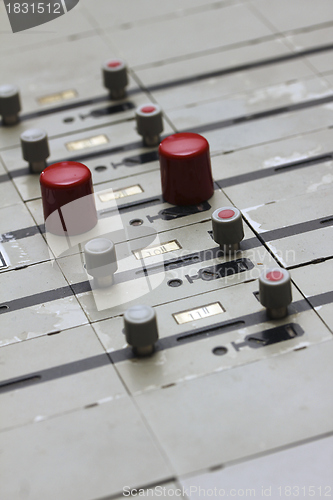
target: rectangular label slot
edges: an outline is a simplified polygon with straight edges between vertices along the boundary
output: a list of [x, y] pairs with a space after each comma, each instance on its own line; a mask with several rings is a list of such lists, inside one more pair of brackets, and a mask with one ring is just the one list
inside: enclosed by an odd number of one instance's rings
[[226, 312], [219, 302], [209, 304], [201, 307], [173, 314], [174, 319], [178, 324], [182, 324], [199, 320], [205, 318]]
[[180, 244], [176, 240], [172, 240], [172, 241], [167, 242], [157, 246], [144, 248], [136, 251], [132, 251], [136, 259], [139, 260], [171, 252], [182, 248]]
[[67, 90], [38, 98], [37, 101], [40, 105], [46, 105], [53, 104], [67, 100], [72, 99], [78, 96], [78, 94], [75, 90], [71, 89]]
[[98, 146], [105, 144], [109, 142], [109, 139], [105, 136], [107, 135], [97, 135], [99, 136], [94, 136], [89, 138], [76, 141], [73, 141], [65, 144], [66, 147], [68, 151], [78, 151]]

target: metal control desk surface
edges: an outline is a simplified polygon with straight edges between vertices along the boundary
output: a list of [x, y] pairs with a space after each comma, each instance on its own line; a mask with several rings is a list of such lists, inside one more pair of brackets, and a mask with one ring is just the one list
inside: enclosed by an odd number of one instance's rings
[[[333, 6], [330, 0], [141, 0], [81, 0], [74, 9], [52, 22], [13, 35], [2, 1], [0, 5], [0, 84], [15, 84], [20, 88], [22, 108], [20, 123], [0, 128], [0, 500], [105, 500], [140, 494], [152, 498], [176, 496], [186, 499], [215, 498], [333, 498], [333, 400], [332, 396], [333, 348], [332, 235], [333, 209]], [[20, 134], [31, 127], [47, 130], [51, 154], [47, 164], [73, 159], [87, 165], [92, 172], [99, 222], [94, 235], [111, 236], [119, 259], [114, 285], [108, 291], [92, 289], [81, 252], [91, 233], [67, 239], [44, 234], [39, 175], [30, 173], [20, 149]], [[164, 118], [164, 137], [177, 132], [197, 132], [210, 143], [215, 192], [205, 205], [185, 212], [162, 200], [157, 147], [145, 147], [135, 128], [134, 110], [147, 101], [161, 106]], [[123, 314], [128, 307], [139, 302], [155, 307], [159, 329], [158, 347], [153, 357], [137, 358], [128, 347], [123, 333]], [[274, 264], [291, 271], [293, 302], [285, 319], [271, 321], [257, 298], [259, 273]], [[219, 206], [234, 205], [242, 212], [245, 236], [236, 257], [220, 254], [211, 235], [211, 215]], [[102, 83], [101, 65], [107, 58], [122, 57], [128, 64], [130, 81], [125, 99], [112, 101]], [[230, 261], [234, 273], [212, 273]]]

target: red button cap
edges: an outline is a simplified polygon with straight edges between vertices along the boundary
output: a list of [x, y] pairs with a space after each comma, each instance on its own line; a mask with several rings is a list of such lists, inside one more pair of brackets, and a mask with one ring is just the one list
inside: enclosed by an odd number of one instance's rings
[[157, 111], [156, 110], [155, 106], [145, 106], [141, 108], [141, 112], [149, 114], [155, 112], [153, 111]]
[[213, 195], [214, 191], [209, 150], [209, 144], [205, 138], [195, 133], [179, 133], [170, 136], [163, 140], [159, 147], [160, 164], [161, 172], [162, 193], [165, 200], [170, 203], [176, 205], [195, 205], [207, 200]]
[[88, 167], [80, 163], [68, 161], [54, 164], [46, 168], [41, 174], [40, 181], [46, 230], [54, 234], [63, 235], [75, 235], [83, 233], [93, 228], [97, 223], [97, 215], [93, 192], [91, 173]]
[[268, 272], [266, 275], [266, 279], [274, 282], [282, 280], [284, 277], [283, 273], [281, 271], [277, 270], [275, 270]]
[[218, 213], [218, 217], [222, 219], [228, 219], [232, 218], [235, 214], [236, 213], [232, 210], [230, 209], [226, 209], [224, 210], [223, 210]]
[[118, 60], [113, 60], [109, 62], [108, 61], [107, 66], [110, 68], [116, 68], [122, 65], [122, 62]]

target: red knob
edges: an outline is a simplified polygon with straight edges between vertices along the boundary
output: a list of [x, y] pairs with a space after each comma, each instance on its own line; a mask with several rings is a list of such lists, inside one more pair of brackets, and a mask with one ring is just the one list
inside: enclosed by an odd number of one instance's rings
[[211, 168], [209, 149], [209, 145], [206, 139], [199, 134], [191, 133], [179, 133], [170, 136], [163, 140], [159, 146], [162, 192], [164, 199], [168, 202], [175, 205], [195, 205], [208, 199], [214, 194], [214, 189]]
[[54, 234], [61, 235], [75, 235], [83, 233], [93, 228], [97, 223], [97, 215], [93, 191], [91, 173], [88, 167], [80, 163], [68, 161], [54, 164], [46, 168], [41, 174], [40, 181], [46, 230]]

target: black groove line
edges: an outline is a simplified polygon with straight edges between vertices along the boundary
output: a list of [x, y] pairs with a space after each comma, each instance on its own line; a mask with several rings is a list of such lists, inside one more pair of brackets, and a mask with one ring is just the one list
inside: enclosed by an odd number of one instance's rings
[[[104, 209], [97, 212], [101, 219], [109, 214], [111, 215], [115, 213], [124, 213], [134, 211], [140, 208], [150, 207], [159, 204], [164, 203], [162, 196], [156, 196], [154, 197], [146, 198], [130, 203], [126, 203], [121, 205], [116, 208]], [[45, 223], [37, 226], [32, 226], [4, 233], [5, 234], [0, 235], [2, 242], [7, 242], [16, 239], [21, 239], [32, 236], [36, 234], [41, 234], [45, 233]]]
[[[70, 102], [58, 106], [53, 108], [48, 108], [42, 109], [28, 113], [20, 114], [20, 121], [24, 121], [50, 115], [55, 115], [64, 111], [68, 111], [87, 106], [93, 106], [93, 105], [107, 102], [112, 106], [127, 104], [123, 100], [117, 101], [111, 99], [108, 93], [104, 95], [78, 101]], [[143, 90], [138, 88], [139, 89], [132, 89], [128, 90], [124, 99], [129, 96], [139, 93], [143, 92]], [[0, 121], [0, 127], [2, 126], [8, 128], [8, 126], [4, 126]]]
[[307, 109], [329, 103], [333, 101], [333, 95], [329, 95], [321, 98], [311, 100], [271, 109], [246, 115], [243, 115], [238, 117], [202, 125], [191, 128], [187, 128], [185, 132], [204, 133], [209, 132], [245, 123], [283, 114]]
[[20, 298], [11, 300], [4, 303], [0, 304], [0, 314], [2, 314], [19, 310], [41, 304], [65, 298], [74, 295], [73, 291], [70, 286], [66, 286], [38, 293], [32, 295], [28, 295]]
[[[125, 152], [141, 148], [142, 146], [142, 141], [138, 141], [118, 146], [115, 146], [101, 150], [77, 155], [61, 159], [51, 162], [46, 163], [47, 166], [64, 161], [78, 161], [80, 162], [109, 155]], [[14, 170], [8, 172], [8, 176], [12, 179], [26, 175], [40, 175], [38, 174], [32, 174], [30, 171], [28, 166]], [[0, 178], [0, 183], [8, 179], [1, 180], [6, 176], [2, 175]]]
[[283, 164], [257, 170], [221, 179], [215, 181], [221, 189], [225, 188], [269, 177], [290, 171], [311, 166], [333, 160], [333, 151], [327, 153]]
[[11, 180], [11, 178], [8, 173], [3, 173], [5, 174], [1, 174], [0, 177], [0, 183], [7, 182]]
[[[158, 265], [154, 264], [152, 265], [117, 273], [114, 276], [114, 284], [127, 282], [131, 282], [144, 276], [155, 274], [162, 272], [176, 269], [182, 267], [186, 267], [196, 263], [204, 262], [218, 257], [222, 257], [223, 253], [218, 246], [213, 248], [190, 254], [184, 257], [169, 259]], [[91, 282], [87, 280], [51, 290], [30, 295], [4, 302], [0, 304], [0, 315], [20, 310], [37, 305], [79, 294], [91, 291]], [[252, 248], [255, 246], [260, 246], [260, 242], [255, 237], [245, 242], [245, 246]]]
[[[329, 103], [333, 101], [333, 94], [324, 97], [267, 110], [246, 115], [242, 115], [237, 117], [210, 123], [178, 131], [179, 132], [192, 132], [200, 134], [234, 126], [240, 124], [267, 118], [314, 107]], [[58, 159], [56, 163], [63, 161], [84, 161], [118, 153], [134, 150], [143, 146], [141, 141], [134, 142], [108, 148], [98, 151], [93, 151], [88, 153], [76, 155], [70, 158]], [[28, 166], [22, 168], [10, 171], [5, 174], [0, 176], [0, 182], [8, 181], [7, 175], [12, 179], [25, 175], [32, 175], [29, 170]], [[47, 166], [51, 164], [56, 162], [49, 162]], [[162, 141], [165, 136], [162, 136], [161, 139]], [[265, 170], [270, 171], [270, 169], [263, 169]], [[329, 156], [331, 152], [326, 155]]]
[[[135, 355], [130, 347], [126, 347], [118, 350], [93, 356], [85, 359], [68, 363], [39, 371], [29, 373], [15, 378], [4, 380], [0, 382], [0, 393], [9, 392], [16, 389], [29, 387], [31, 385], [45, 382], [84, 372], [93, 369], [108, 365], [112, 362], [114, 364], [135, 358]], [[265, 309], [257, 312], [241, 316], [197, 329], [175, 334], [158, 340], [155, 346], [155, 352], [177, 347], [184, 344], [178, 340], [187, 334], [186, 342], [195, 342], [205, 338], [215, 336], [236, 330], [242, 325], [242, 328], [261, 324], [267, 321], [267, 315]], [[316, 307], [329, 304], [333, 302], [333, 292], [326, 292], [297, 301], [291, 304], [288, 308], [290, 314], [300, 313], [311, 309], [311, 307]]]
[[[333, 215], [329, 215], [309, 221], [298, 223], [280, 228], [275, 229], [261, 233], [256, 233], [260, 241], [270, 241], [312, 231], [333, 225]], [[39, 234], [45, 233], [45, 224], [38, 226], [32, 226], [5, 233], [0, 236], [2, 243], [25, 238]], [[100, 210], [99, 214], [103, 216], [116, 211], [120, 213], [124, 213], [136, 210], [138, 207], [141, 208], [153, 206], [163, 202], [162, 198], [152, 197], [130, 204], [123, 205], [109, 211]], [[253, 248], [248, 246], [248, 244], [245, 239], [242, 243], [244, 249]], [[216, 181], [218, 185], [224, 181]], [[228, 185], [235, 185], [231, 183]], [[225, 187], [224, 185], [220, 187]]]
[[[292, 53], [285, 54], [268, 59], [248, 63], [244, 63], [233, 67], [217, 70], [179, 79], [148, 86], [142, 88], [131, 89], [127, 91], [127, 96], [134, 95], [143, 92], [152, 92], [182, 86], [212, 78], [218, 77], [277, 64], [303, 58], [304, 57], [319, 54], [333, 50], [333, 44], [326, 44], [328, 45], [319, 46]], [[33, 112], [20, 115], [21, 120], [27, 120], [71, 110], [86, 106], [90, 106], [101, 103], [108, 102], [112, 104], [117, 104], [117, 101], [111, 100], [109, 94], [104, 95], [78, 101], [67, 103], [54, 108], [43, 109]], [[0, 127], [3, 125], [0, 122]]]
[[245, 71], [290, 61], [304, 57], [322, 53], [333, 50], [333, 44], [329, 44], [327, 45], [315, 47], [294, 53], [285, 54], [268, 59], [264, 59], [260, 61], [245, 63], [233, 67], [217, 70], [179, 79], [152, 85], [145, 87], [150, 92], [158, 91], [181, 86], [185, 86], [189, 84], [202, 81], [207, 79], [219, 77]]
[[[203, 262], [225, 256], [219, 246], [208, 249], [192, 253], [182, 257], [166, 260], [162, 263], [158, 264], [148, 265], [143, 268], [130, 270], [117, 273], [114, 276], [114, 283], [116, 284], [134, 280], [148, 274], [153, 274], [191, 265], [194, 263]], [[242, 241], [239, 248], [243, 251], [259, 247], [262, 245], [270, 252], [266, 245], [267, 242], [313, 231], [333, 225], [333, 216], [325, 217], [276, 229], [262, 233], [255, 232], [256, 236]], [[17, 299], [0, 304], [0, 314], [3, 314], [28, 307], [66, 297], [71, 295], [86, 292], [91, 290], [90, 281], [84, 281], [75, 284]], [[32, 229], [37, 233], [39, 228], [33, 225]], [[11, 237], [13, 233], [9, 233]]]
[[296, 235], [302, 234], [320, 229], [333, 225], [333, 216], [328, 218], [325, 215], [325, 217], [291, 225], [260, 233], [258, 233], [258, 237], [260, 236], [264, 242], [268, 242]]
[[[329, 161], [333, 161], [333, 152], [329, 152], [324, 154], [311, 157], [280, 165], [258, 170], [221, 179], [215, 181], [214, 189], [222, 189], [244, 183], [268, 177], [282, 173], [285, 173], [294, 169], [304, 168]], [[98, 215], [103, 216], [116, 211], [122, 213], [135, 210], [139, 207], [142, 208], [155, 205], [159, 203], [163, 203], [162, 195], [148, 198], [144, 198], [133, 203], [122, 204], [115, 209], [104, 209], [100, 211]], [[12, 239], [20, 239], [32, 236], [39, 233], [45, 233], [45, 228], [43, 224], [39, 226], [33, 226], [16, 230], [1, 235], [3, 243]]]

